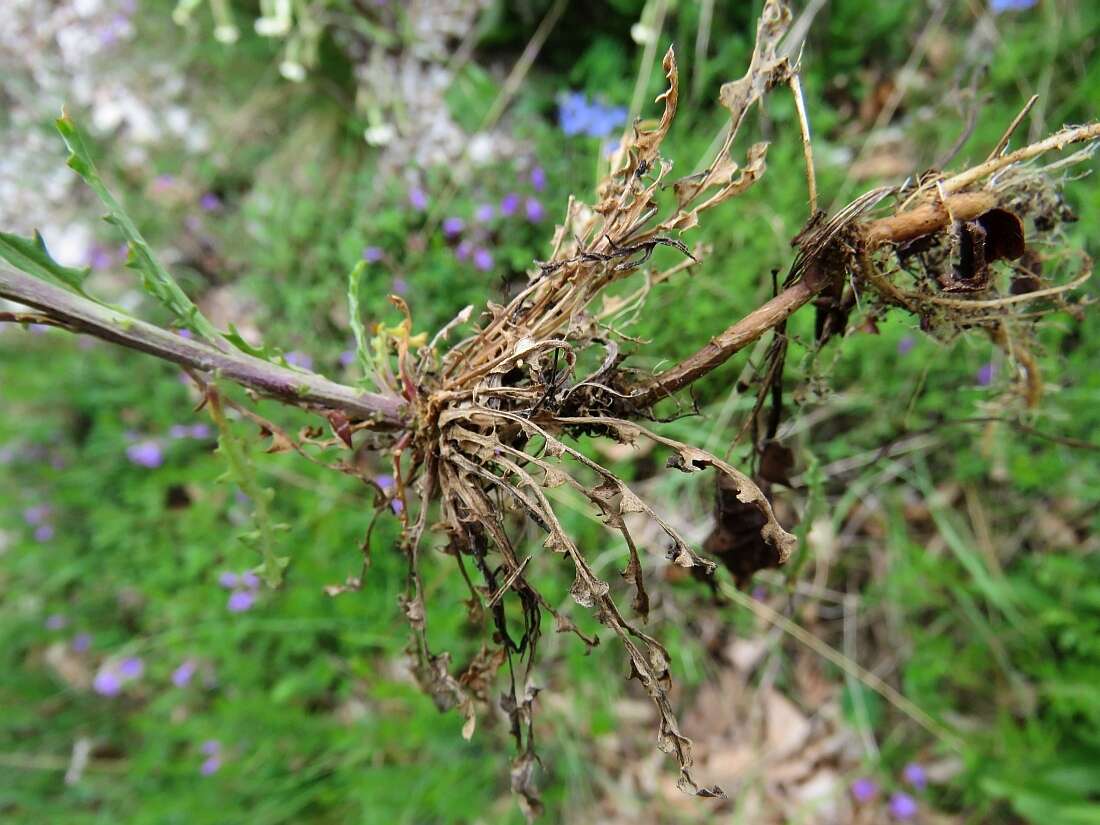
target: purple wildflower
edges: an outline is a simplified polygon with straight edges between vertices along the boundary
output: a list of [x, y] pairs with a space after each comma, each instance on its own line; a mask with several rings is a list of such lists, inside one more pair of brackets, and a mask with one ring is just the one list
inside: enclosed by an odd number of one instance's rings
[[189, 684], [197, 669], [197, 663], [192, 659], [188, 659], [179, 665], [172, 673], [171, 680], [174, 685], [179, 688], [185, 687]]
[[182, 328], [177, 330], [177, 334], [181, 337], [185, 339], [191, 340], [194, 336], [191, 330], [186, 328]]
[[204, 740], [200, 746], [200, 750], [203, 755], [210, 756], [221, 753], [221, 745], [220, 740], [210, 739], [208, 740]]
[[50, 506], [42, 504], [33, 506], [25, 509], [23, 514], [25, 522], [30, 526], [44, 524], [50, 513]]
[[131, 681], [140, 678], [144, 672], [144, 662], [138, 657], [127, 657], [118, 664], [117, 671], [118, 675], [125, 681]]
[[543, 191], [546, 185], [546, 174], [542, 167], [536, 165], [531, 170], [529, 174], [529, 179], [531, 184], [535, 191], [539, 192]]
[[42, 543], [50, 541], [55, 536], [55, 528], [50, 524], [44, 524], [37, 527], [34, 532], [34, 537], [38, 542]]
[[598, 138], [605, 137], [626, 121], [627, 111], [625, 107], [615, 107], [607, 106], [595, 101], [589, 102], [587, 96], [579, 92], [569, 92], [558, 96], [560, 129], [568, 136], [581, 135]]
[[545, 215], [545, 209], [539, 200], [532, 197], [528, 197], [525, 202], [525, 211], [527, 219], [533, 223], [537, 223], [541, 221]]
[[918, 812], [918, 806], [916, 801], [910, 796], [903, 792], [896, 792], [890, 796], [889, 805], [889, 810], [891, 815], [896, 819], [905, 821], [913, 819]]
[[418, 211], [423, 211], [427, 208], [428, 202], [426, 193], [418, 187], [414, 186], [409, 189], [408, 194], [408, 199], [411, 206]]
[[307, 370], [312, 370], [313, 366], [313, 361], [312, 357], [305, 353], [300, 351], [294, 350], [285, 354], [285, 359], [288, 364]]
[[399, 276], [393, 278], [391, 286], [393, 293], [400, 295], [405, 295], [408, 291], [408, 284], [407, 280]]
[[356, 351], [349, 349], [341, 352], [338, 357], [339, 364], [343, 367], [347, 367], [354, 363], [356, 359]]
[[915, 762], [910, 762], [904, 767], [902, 775], [905, 781], [917, 790], [923, 790], [927, 785], [927, 775], [923, 766]]
[[476, 209], [474, 214], [476, 222], [485, 223], [492, 220], [495, 215], [495, 207], [489, 203], [482, 203]]
[[46, 628], [50, 630], [59, 630], [63, 628], [67, 625], [67, 621], [66, 617], [60, 614], [50, 614], [44, 623]]
[[163, 451], [157, 442], [150, 440], [144, 440], [131, 445], [126, 450], [126, 454], [129, 460], [136, 465], [151, 469], [161, 466], [164, 460]]
[[467, 261], [472, 253], [473, 247], [469, 241], [461, 241], [455, 248], [454, 253], [456, 258], [460, 261]]
[[171, 426], [169, 430], [169, 437], [175, 439], [182, 439], [188, 437], [190, 430], [186, 425], [178, 424]]
[[502, 199], [499, 206], [500, 214], [505, 217], [509, 217], [515, 214], [519, 206], [520, 199], [518, 193], [508, 193]]
[[994, 379], [996, 370], [993, 362], [988, 362], [979, 369], [976, 377], [978, 385], [984, 387], [991, 385]]
[[87, 651], [91, 645], [91, 636], [87, 633], [79, 633], [72, 639], [71, 646], [72, 650], [77, 653], [82, 653]]
[[762, 585], [759, 585], [752, 589], [751, 595], [754, 600], [759, 601], [766, 601], [768, 593], [767, 588]]
[[256, 599], [256, 595], [254, 591], [246, 590], [236, 590], [231, 593], [227, 603], [227, 607], [230, 612], [237, 613], [242, 613], [248, 611], [254, 606]]
[[256, 590], [260, 585], [260, 581], [257, 575], [251, 571], [244, 571], [240, 577], [240, 586], [247, 589]]
[[403, 512], [404, 508], [404, 504], [402, 500], [394, 498], [390, 503], [390, 507], [395, 514], [399, 514]]
[[200, 771], [203, 776], [209, 776], [215, 773], [220, 769], [222, 762], [221, 757], [216, 754], [210, 756], [203, 761], [200, 768]]
[[990, 9], [995, 14], [999, 14], [1011, 11], [1021, 11], [1029, 9], [1036, 5], [1037, 0], [990, 0]]
[[164, 193], [173, 187], [175, 183], [175, 179], [173, 175], [169, 174], [162, 174], [155, 177], [152, 183], [152, 188], [154, 193]]
[[207, 192], [200, 197], [199, 204], [204, 211], [210, 212], [219, 210], [222, 206], [222, 201], [214, 192]]
[[95, 244], [89, 249], [87, 260], [87, 264], [96, 270], [105, 270], [110, 268], [114, 263], [114, 258], [106, 247], [99, 244]]
[[382, 490], [387, 492], [391, 490], [395, 487], [395, 480], [393, 476], [388, 474], [381, 474], [375, 477], [375, 482]]
[[567, 136], [571, 136], [583, 133], [587, 127], [588, 111], [587, 97], [583, 93], [577, 92], [568, 92], [558, 95], [558, 114], [559, 126]]
[[383, 250], [377, 246], [366, 246], [362, 251], [362, 259], [368, 262], [373, 263], [380, 261], [383, 257]]
[[878, 787], [874, 780], [868, 777], [861, 777], [853, 782], [850, 787], [851, 794], [855, 800], [861, 803], [866, 803], [874, 799], [878, 792]]
[[118, 674], [113, 667], [104, 666], [99, 669], [93, 681], [93, 689], [101, 695], [111, 697], [118, 695], [122, 687], [122, 681]]
[[189, 434], [192, 439], [203, 440], [210, 438], [212, 435], [212, 431], [209, 425], [202, 423], [198, 423], [190, 426]]
[[465, 227], [465, 222], [462, 218], [455, 216], [445, 218], [442, 222], [442, 230], [445, 236], [450, 237], [454, 237], [460, 234]]
[[240, 577], [236, 574], [229, 571], [225, 571], [220, 574], [218, 578], [218, 582], [221, 587], [228, 589], [236, 588], [240, 582]]
[[473, 251], [473, 263], [478, 270], [485, 272], [490, 271], [493, 267], [493, 260], [492, 255], [486, 248], [479, 247]]
[[916, 342], [912, 336], [908, 336], [908, 335], [899, 340], [897, 347], [897, 351], [900, 356], [905, 356], [914, 349]]

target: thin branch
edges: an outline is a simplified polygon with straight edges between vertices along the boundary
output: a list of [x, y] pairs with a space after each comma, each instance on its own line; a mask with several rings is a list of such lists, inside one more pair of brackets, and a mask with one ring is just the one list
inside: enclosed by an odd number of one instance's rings
[[788, 318], [798, 309], [810, 301], [826, 282], [823, 278], [820, 284], [803, 278], [767, 302], [712, 339], [701, 349], [677, 365], [661, 373], [630, 396], [631, 402], [639, 406], [649, 405], [686, 387], [723, 363], [734, 354], [755, 341], [766, 332]]
[[[676, 365], [655, 376], [630, 396], [632, 402], [640, 406], [649, 405], [684, 388], [727, 361], [734, 354], [755, 341], [811, 300], [830, 280], [825, 277], [812, 278], [808, 270], [806, 276], [728, 328], [695, 353]], [[996, 199], [991, 193], [961, 193], [940, 204], [924, 205], [900, 214], [871, 222], [864, 231], [867, 249], [871, 249], [887, 242], [900, 242], [931, 233], [948, 226], [953, 219], [971, 220], [996, 205]]]
[[1100, 140], [1100, 121], [1082, 126], [1065, 128], [1043, 140], [1029, 145], [1010, 153], [992, 159], [943, 181], [942, 188], [945, 193], [952, 194], [962, 190], [1008, 166], [1029, 160], [1052, 150], [1060, 150], [1068, 145], [1096, 140]]
[[1031, 110], [1039, 99], [1039, 95], [1036, 94], [1031, 97], [1007, 128], [1000, 139], [986, 159], [988, 161], [1000, 156], [1008, 144], [1012, 136], [1022, 121]]
[[404, 401], [396, 397], [366, 392], [331, 381], [317, 374], [283, 367], [236, 350], [223, 351], [141, 321], [28, 275], [0, 266], [0, 297], [38, 309], [54, 323], [203, 372], [214, 372], [260, 394], [296, 406], [312, 406], [341, 411], [356, 419], [373, 421], [382, 428], [398, 428], [404, 424]]
[[795, 72], [790, 75], [789, 83], [794, 99], [799, 120], [806, 171], [810, 215], [814, 215], [817, 210], [817, 191], [815, 170], [810, 129], [799, 73]]

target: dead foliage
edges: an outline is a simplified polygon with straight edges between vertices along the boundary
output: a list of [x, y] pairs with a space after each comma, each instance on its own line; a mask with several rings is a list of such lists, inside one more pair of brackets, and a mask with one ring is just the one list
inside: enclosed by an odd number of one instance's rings
[[[713, 208], [750, 188], [766, 171], [767, 143], [753, 144], [741, 159], [732, 148], [751, 108], [777, 89], [798, 91], [797, 66], [778, 54], [792, 18], [784, 0], [766, 0], [746, 76], [722, 86], [719, 102], [731, 115], [718, 149], [697, 174], [676, 178], [660, 152], [679, 105], [679, 70], [671, 48], [662, 61], [668, 87], [657, 99], [659, 118], [634, 123], [591, 205], [572, 198], [552, 240], [552, 256], [532, 267], [528, 283], [505, 305], [489, 302], [477, 316], [468, 309], [430, 341], [413, 334], [409, 308], [395, 295], [391, 299], [404, 321], [378, 331], [373, 378], [378, 397], [403, 411], [381, 420], [310, 400], [298, 404], [324, 412], [333, 437], [318, 428], [293, 437], [253, 415], [276, 449], [294, 449], [309, 459], [316, 448], [379, 449], [393, 462], [394, 490], [374, 489], [376, 513], [392, 507], [402, 521], [409, 582], [402, 601], [416, 678], [441, 710], [457, 708], [466, 718], [463, 735], [473, 736], [478, 704], [488, 701], [496, 672], [506, 672], [508, 687], [500, 701], [516, 744], [511, 785], [529, 816], [539, 813], [533, 719], [539, 689], [530, 678], [545, 617], [591, 649], [601, 640], [584, 632], [541, 591], [532, 558], [545, 555], [569, 571], [572, 601], [612, 634], [657, 712], [657, 746], [677, 761], [680, 789], [703, 797], [724, 793], [695, 779], [692, 744], [678, 723], [670, 696], [672, 654], [643, 628], [649, 609], [645, 558], [658, 551], [676, 565], [709, 576], [715, 569], [656, 507], [577, 445], [582, 436], [654, 448], [668, 470], [717, 476], [717, 529], [705, 548], [746, 584], [758, 569], [783, 564], [797, 541], [777, 520], [765, 491], [789, 479], [792, 457], [773, 441], [783, 408], [784, 323], [794, 311], [816, 299], [821, 313], [817, 346], [844, 335], [853, 306], [859, 305], [868, 323], [891, 309], [914, 314], [929, 333], [945, 339], [973, 329], [988, 334], [1021, 368], [1021, 394], [1035, 404], [1041, 387], [1030, 353], [1030, 329], [1044, 311], [1069, 307], [1069, 293], [1087, 277], [1089, 264], [1083, 260], [1078, 277], [1059, 282], [1057, 244], [1039, 245], [1036, 238], [1057, 239], [1058, 226], [1069, 218], [1058, 194], [1064, 167], [1086, 158], [1089, 148], [1042, 167], [1034, 160], [1047, 151], [1100, 138], [1100, 126], [1076, 127], [953, 176], [937, 172], [863, 194], [833, 215], [814, 214], [793, 243], [797, 252], [775, 297], [712, 338], [702, 350], [655, 376], [630, 368], [625, 347], [638, 344], [620, 326], [641, 309], [653, 284], [667, 281], [707, 253], [681, 239]], [[746, 472], [703, 450], [667, 437], [651, 426], [656, 406], [768, 333], [774, 336], [759, 381], [758, 404], [743, 428], [757, 448], [756, 469]], [[432, 649], [421, 575], [430, 534], [468, 585], [470, 620], [486, 627], [485, 647], [458, 673], [447, 652]], [[564, 527], [549, 493], [557, 487], [577, 495], [624, 549], [619, 582], [600, 578], [588, 554]], [[647, 266], [659, 246], [680, 252], [683, 262], [660, 273]], [[644, 546], [631, 528], [642, 519], [656, 525], [664, 546]], [[359, 459], [331, 466], [370, 482]], [[333, 595], [360, 588], [362, 575], [330, 590]], [[630, 279], [642, 282], [632, 291], [608, 291]], [[468, 333], [448, 349], [442, 345], [459, 328]], [[76, 325], [99, 335], [87, 319]], [[631, 608], [619, 607], [624, 590]]]

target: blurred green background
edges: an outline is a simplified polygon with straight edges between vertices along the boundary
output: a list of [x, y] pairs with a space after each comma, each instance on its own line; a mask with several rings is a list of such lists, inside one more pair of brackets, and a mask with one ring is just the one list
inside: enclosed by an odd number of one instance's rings
[[[658, 570], [650, 629], [673, 650], [678, 705], [697, 741], [701, 781], [722, 783], [732, 799], [721, 803], [677, 797], [673, 767], [653, 752], [655, 721], [612, 640], [588, 654], [564, 636], [543, 639], [537, 728], [547, 822], [1100, 822], [1100, 441], [1100, 317], [1048, 316], [1033, 334], [1046, 392], [1038, 410], [1023, 411], [1012, 366], [979, 334], [937, 342], [900, 315], [834, 343], [812, 359], [812, 312], [793, 321], [784, 436], [796, 452], [800, 485], [777, 498], [803, 544], [787, 569], [758, 575], [750, 595], [717, 605], [705, 585]], [[53, 251], [96, 268], [95, 287], [154, 322], [168, 320], [143, 298], [116, 256], [119, 242], [68, 169], [49, 125], [60, 100], [88, 131], [105, 174], [176, 275], [207, 313], [335, 378], [349, 378], [345, 277], [357, 259], [369, 259], [368, 318], [393, 323], [389, 291], [409, 302], [417, 332], [435, 330], [467, 304], [502, 299], [543, 256], [570, 193], [588, 201], [628, 109], [653, 117], [664, 48], [676, 45], [683, 87], [680, 112], [664, 148], [678, 172], [689, 173], [723, 126], [717, 88], [745, 72], [760, 2], [471, 0], [410, 3], [333, 0], [295, 3], [292, 28], [282, 37], [256, 34], [265, 3], [198, 4], [186, 21], [173, 2], [18, 2], [0, 35], [5, 231], [43, 227]], [[502, 721], [484, 712], [471, 742], [414, 687], [403, 653], [408, 635], [396, 601], [404, 581], [395, 520], [382, 519], [372, 538], [373, 563], [362, 591], [331, 598], [322, 589], [356, 573], [371, 506], [354, 482], [285, 455], [254, 454], [293, 566], [281, 591], [256, 590], [240, 578], [258, 559], [237, 537], [248, 528], [248, 503], [230, 482], [193, 394], [170, 365], [55, 330], [0, 328], [0, 815], [3, 822], [268, 823], [521, 823], [507, 784], [512, 745]], [[802, 59], [823, 207], [937, 164], [955, 147], [954, 167], [981, 160], [1033, 92], [1043, 96], [1019, 131], [1032, 137], [1098, 116], [1100, 6], [1091, 2], [832, 2], [797, 6], [795, 20], [811, 23]], [[684, 239], [714, 248], [701, 266], [654, 291], [630, 332], [649, 342], [634, 361], [645, 368], [687, 354], [770, 294], [772, 270], [790, 265], [790, 241], [808, 217], [798, 126], [789, 95], [776, 94], [748, 122], [733, 152], [771, 140], [766, 177]], [[664, 425], [667, 433], [723, 453], [754, 395], [737, 391], [744, 354], [695, 387], [701, 415]], [[641, 459], [603, 455], [697, 539], [708, 533], [713, 487], [693, 477], [668, 478]], [[956, 748], [761, 617], [755, 602], [780, 612], [888, 683], [962, 737]], [[452, 565], [443, 556], [426, 570], [432, 641], [462, 664], [479, 650], [481, 629], [469, 627]], [[1099, 253], [1100, 198], [1092, 177], [1066, 186], [1074, 213], [1064, 245]], [[621, 563], [601, 528], [563, 495], [570, 528], [604, 572]], [[566, 604], [566, 573], [540, 560], [539, 574]], [[291, 428], [307, 421], [264, 401], [260, 411]], [[529, 71], [512, 74], [525, 50], [545, 39]], [[775, 737], [804, 730], [792, 749]], [[1071, 266], [1052, 255], [1048, 276]]]

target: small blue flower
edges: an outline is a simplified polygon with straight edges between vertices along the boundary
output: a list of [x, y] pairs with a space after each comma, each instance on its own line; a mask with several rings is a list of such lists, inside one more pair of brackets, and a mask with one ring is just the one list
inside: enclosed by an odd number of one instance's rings
[[491, 252], [485, 248], [479, 247], [473, 251], [473, 262], [475, 267], [480, 271], [487, 272], [493, 268], [493, 258]]
[[978, 370], [977, 377], [977, 385], [985, 387], [992, 385], [995, 375], [995, 368], [994, 363], [990, 362], [985, 364]]
[[505, 217], [509, 217], [515, 214], [519, 206], [520, 200], [518, 193], [507, 193], [502, 199], [500, 205], [500, 214]]
[[585, 135], [589, 137], [604, 138], [626, 122], [627, 108], [619, 106], [607, 106], [595, 101], [589, 102], [587, 96], [580, 92], [561, 93], [557, 98], [559, 106], [559, 125], [566, 136]]
[[144, 440], [127, 447], [126, 452], [128, 459], [136, 465], [151, 469], [161, 466], [164, 460], [163, 451], [157, 442], [150, 440]]
[[1021, 11], [1029, 9], [1036, 5], [1037, 0], [990, 0], [990, 9], [995, 14], [999, 14], [1010, 11]]
[[414, 186], [408, 190], [408, 199], [410, 204], [415, 210], [420, 211], [426, 210], [428, 203], [428, 199], [424, 190]]
[[230, 612], [236, 613], [240, 613], [248, 611], [254, 606], [256, 599], [256, 595], [254, 591], [246, 590], [236, 590], [231, 593], [227, 603], [227, 607]]
[[852, 783], [850, 789], [852, 795], [858, 802], [863, 803], [871, 801], [878, 794], [878, 787], [874, 780], [868, 777], [861, 777]]
[[307, 370], [313, 370], [313, 360], [311, 356], [301, 351], [294, 350], [286, 353], [284, 357], [288, 364]]
[[545, 215], [545, 210], [540, 201], [533, 197], [528, 197], [525, 202], [525, 213], [528, 220], [533, 223], [537, 223], [541, 221]]
[[912, 819], [918, 814], [918, 806], [916, 801], [910, 796], [903, 792], [897, 792], [891, 795], [889, 802], [889, 810], [892, 817], [898, 820], [907, 821]]
[[179, 688], [185, 687], [189, 684], [197, 669], [197, 662], [192, 659], [187, 659], [172, 672], [171, 680], [174, 685]]
[[903, 778], [914, 788], [918, 790], [923, 790], [927, 785], [927, 775], [923, 766], [915, 762], [910, 762], [903, 768]]

